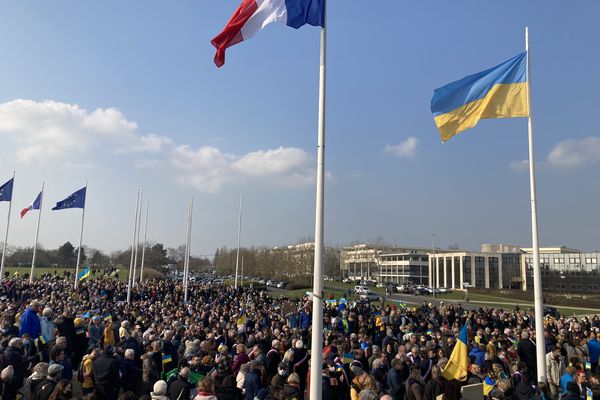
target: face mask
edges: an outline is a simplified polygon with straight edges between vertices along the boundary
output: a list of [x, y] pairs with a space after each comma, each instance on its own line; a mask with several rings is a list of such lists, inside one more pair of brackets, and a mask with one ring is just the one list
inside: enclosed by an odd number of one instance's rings
[[497, 357], [501, 360], [504, 360], [505, 356], [504, 355], [500, 355]]
[[278, 371], [279, 376], [283, 376], [282, 377], [287, 375], [285, 370], [278, 370]]

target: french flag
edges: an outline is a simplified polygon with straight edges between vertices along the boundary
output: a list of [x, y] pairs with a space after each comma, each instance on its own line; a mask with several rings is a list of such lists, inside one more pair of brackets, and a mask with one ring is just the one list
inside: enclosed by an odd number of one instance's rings
[[229, 47], [248, 39], [253, 36], [267, 25], [273, 22], [282, 22], [291, 27], [297, 29], [306, 24], [324, 27], [325, 19], [325, 0], [243, 0], [222, 32], [211, 41], [216, 50], [214, 61], [217, 67], [223, 66], [225, 62], [225, 50]]
[[20, 214], [22, 219], [25, 216], [28, 211], [33, 210], [38, 210], [41, 208], [41, 204], [42, 196], [43, 192], [40, 192], [33, 202], [28, 206], [26, 208], [22, 209]]

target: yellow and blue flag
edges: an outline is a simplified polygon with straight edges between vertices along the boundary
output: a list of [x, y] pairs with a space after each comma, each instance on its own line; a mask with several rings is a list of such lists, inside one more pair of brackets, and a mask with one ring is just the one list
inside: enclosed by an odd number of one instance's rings
[[480, 119], [496, 118], [529, 117], [527, 70], [527, 53], [523, 52], [507, 61], [490, 69], [465, 77], [435, 90], [431, 103], [431, 109], [443, 143], [460, 132], [474, 127]]
[[467, 347], [467, 327], [465, 323], [461, 330], [457, 341], [447, 364], [442, 373], [442, 376], [449, 381], [455, 379], [460, 381], [466, 379], [468, 372], [468, 367], [469, 363]]
[[173, 361], [172, 358], [172, 356], [168, 354], [167, 354], [162, 357], [162, 362], [163, 364], [167, 364]]
[[91, 275], [91, 271], [89, 267], [87, 267], [79, 273], [78, 279], [79, 281], [83, 280], [87, 278]]
[[496, 383], [492, 378], [488, 376], [485, 379], [483, 382], [483, 395], [487, 397], [492, 390], [495, 387]]

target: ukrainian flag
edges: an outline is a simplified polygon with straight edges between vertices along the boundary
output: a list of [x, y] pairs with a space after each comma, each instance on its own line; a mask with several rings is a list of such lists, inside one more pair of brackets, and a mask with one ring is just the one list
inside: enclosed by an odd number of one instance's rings
[[79, 273], [78, 279], [79, 281], [83, 280], [87, 278], [91, 275], [91, 271], [89, 267], [87, 267]]
[[467, 377], [469, 360], [468, 358], [467, 343], [467, 327], [465, 323], [462, 328], [457, 341], [447, 364], [442, 373], [442, 376], [449, 381], [453, 379], [463, 380]]
[[492, 390], [495, 387], [496, 383], [492, 378], [488, 376], [485, 379], [483, 382], [483, 395], [487, 397]]
[[527, 53], [523, 52], [507, 61], [490, 69], [465, 77], [435, 90], [431, 103], [431, 109], [443, 143], [460, 132], [474, 127], [480, 119], [495, 118], [529, 117], [527, 70]]

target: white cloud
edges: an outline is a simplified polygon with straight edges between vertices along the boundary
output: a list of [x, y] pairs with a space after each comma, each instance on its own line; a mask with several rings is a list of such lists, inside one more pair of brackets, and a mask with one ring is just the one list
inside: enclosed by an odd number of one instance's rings
[[[169, 156], [170, 162], [179, 182], [184, 185], [194, 187], [201, 191], [210, 192], [218, 191], [225, 183], [235, 181], [247, 181], [251, 179], [255, 181], [267, 181], [281, 186], [294, 187], [306, 186], [314, 182], [315, 172], [309, 155], [303, 149], [280, 147], [276, 149], [254, 151], [241, 156], [225, 153], [213, 146], [204, 146], [194, 151], [187, 145], [176, 147]], [[332, 179], [329, 173], [327, 179]]]
[[90, 112], [77, 105], [48, 100], [38, 101], [18, 99], [0, 104], [0, 135], [4, 134], [12, 139], [16, 147], [15, 154], [18, 161], [26, 163], [34, 162], [42, 164], [46, 162], [64, 158], [75, 154], [80, 156], [94, 146], [107, 146], [118, 153], [131, 152], [158, 152], [171, 144], [171, 139], [156, 135], [138, 135], [137, 124], [129, 120], [116, 108], [97, 109]]
[[589, 137], [580, 139], [568, 139], [557, 143], [547, 156], [547, 163], [552, 166], [557, 167], [570, 168], [581, 167], [595, 163], [600, 162], [600, 137]]
[[[600, 137], [589, 137], [578, 139], [569, 139], [558, 142], [547, 155], [546, 159], [540, 162], [536, 163], [536, 167], [573, 168], [583, 167], [600, 162]], [[514, 161], [509, 164], [509, 168], [518, 172], [527, 171], [529, 166], [528, 160]]]
[[416, 152], [418, 140], [414, 137], [408, 137], [407, 139], [399, 144], [395, 145], [386, 145], [384, 149], [384, 154], [405, 158], [409, 158], [413, 156]]
[[[45, 101], [19, 100], [0, 103], [0, 137], [4, 146], [0, 150], [0, 157], [12, 157], [23, 164], [56, 165], [83, 168], [103, 167], [107, 161], [101, 156], [135, 154], [137, 157], [122, 157], [131, 162], [131, 166], [139, 169], [152, 168], [166, 169], [181, 185], [193, 187], [204, 192], [216, 192], [226, 183], [250, 181], [289, 187], [302, 187], [312, 184], [315, 179], [315, 168], [311, 157], [302, 149], [290, 147], [281, 147], [273, 149], [259, 150], [240, 155], [229, 154], [214, 146], [202, 146], [196, 149], [184, 144], [176, 144], [171, 138], [155, 134], [142, 134], [138, 132], [138, 124], [130, 120], [117, 108], [99, 108], [90, 112], [78, 105], [49, 100]], [[331, 173], [326, 173], [326, 179], [333, 180]]]
[[509, 164], [509, 168], [514, 171], [517, 172], [527, 171], [529, 167], [529, 162], [527, 159], [519, 161], [514, 161]]

